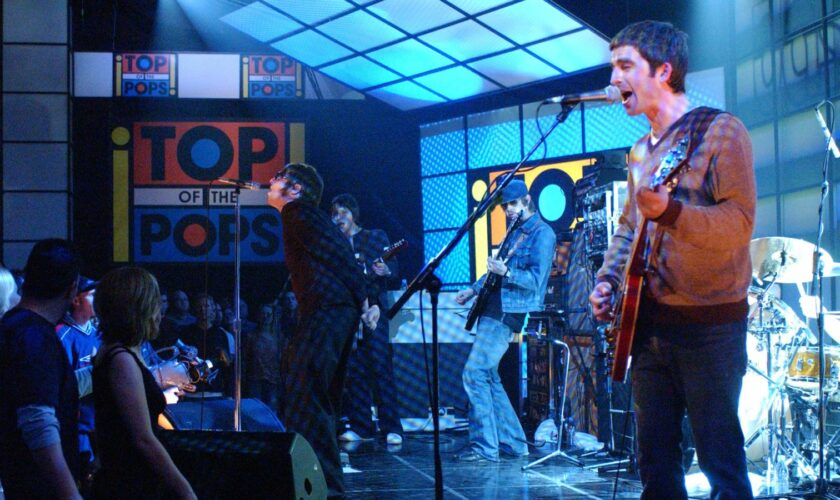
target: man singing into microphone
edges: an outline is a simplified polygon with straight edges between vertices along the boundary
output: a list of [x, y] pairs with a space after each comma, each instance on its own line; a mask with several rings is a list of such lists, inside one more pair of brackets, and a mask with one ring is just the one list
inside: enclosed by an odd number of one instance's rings
[[284, 252], [293, 290], [299, 304], [299, 323], [287, 352], [285, 380], [286, 391], [285, 422], [288, 430], [302, 434], [312, 446], [321, 463], [331, 498], [344, 496], [343, 475], [336, 436], [336, 421], [340, 413], [340, 404], [347, 362], [352, 346], [355, 331], [360, 319], [371, 329], [375, 329], [379, 315], [378, 306], [368, 307], [368, 292], [364, 275], [358, 266], [349, 242], [326, 213], [318, 208], [323, 190], [323, 181], [315, 168], [306, 164], [298, 163], [285, 166], [272, 180], [267, 202], [280, 212], [283, 229]]
[[[632, 352], [631, 378], [637, 427], [638, 458], [645, 499], [686, 498], [681, 449], [681, 425], [686, 409], [692, 426], [700, 467], [712, 485], [711, 498], [744, 499], [753, 498], [747, 474], [743, 435], [738, 417], [739, 394], [747, 365], [746, 343], [747, 291], [751, 278], [749, 244], [753, 229], [756, 195], [751, 141], [742, 123], [730, 114], [709, 108], [692, 108], [685, 93], [685, 77], [688, 65], [687, 35], [665, 22], [644, 21], [624, 27], [611, 41], [612, 84], [621, 90], [624, 109], [630, 116], [645, 115], [652, 129], [633, 145], [628, 166], [628, 198], [589, 299], [597, 319], [610, 320], [611, 300], [621, 284], [633, 242], [643, 223], [648, 224], [647, 239], [638, 243], [645, 251], [644, 281]], [[665, 188], [649, 188], [653, 174], [686, 156], [690, 168], [681, 175], [671, 196]], [[684, 138], [690, 138], [687, 147], [681, 145]]]
[[[514, 458], [528, 455], [528, 450], [523, 429], [501, 383], [498, 372], [498, 366], [515, 333], [522, 330], [526, 313], [542, 309], [557, 238], [553, 231], [539, 216], [523, 180], [514, 179], [502, 190], [501, 205], [508, 220], [520, 214], [517, 226], [507, 238], [511, 243], [507, 258], [488, 258], [488, 272], [502, 277], [497, 288], [491, 290], [485, 311], [480, 311], [475, 340], [463, 371], [463, 383], [470, 402], [469, 419], [470, 449], [455, 459], [465, 462], [498, 462], [500, 453]], [[479, 292], [486, 279], [486, 274], [471, 287], [458, 292], [455, 299], [459, 304], [464, 304]]]

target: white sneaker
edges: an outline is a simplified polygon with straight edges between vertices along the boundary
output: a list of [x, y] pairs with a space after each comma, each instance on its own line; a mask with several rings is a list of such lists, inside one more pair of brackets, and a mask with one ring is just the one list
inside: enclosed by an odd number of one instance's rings
[[396, 433], [388, 433], [386, 437], [386, 443], [389, 445], [399, 445], [403, 443], [403, 440], [402, 436]]
[[339, 436], [339, 441], [351, 442], [362, 441], [363, 438], [353, 431], [349, 430]]

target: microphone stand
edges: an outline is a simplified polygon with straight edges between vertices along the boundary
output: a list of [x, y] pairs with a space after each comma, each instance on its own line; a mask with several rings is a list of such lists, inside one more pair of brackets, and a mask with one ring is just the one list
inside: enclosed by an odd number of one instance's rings
[[488, 211], [498, 193], [511, 182], [516, 174], [558, 125], [564, 122], [574, 108], [574, 104], [562, 104], [562, 108], [551, 127], [540, 138], [516, 166], [498, 182], [492, 192], [488, 193], [466, 220], [446, 246], [425, 265], [394, 304], [387, 312], [387, 318], [392, 319], [411, 297], [419, 290], [427, 290], [430, 295], [432, 310], [432, 413], [433, 428], [435, 476], [435, 499], [439, 500], [443, 499], [443, 481], [440, 451], [439, 410], [437, 406], [439, 397], [438, 362], [438, 328], [437, 306], [438, 296], [442, 283], [434, 274], [441, 263], [475, 224], [478, 219]]
[[235, 432], [241, 432], [241, 370], [242, 366], [241, 361], [241, 332], [240, 299], [241, 257], [240, 239], [241, 233], [241, 222], [240, 218], [241, 210], [241, 203], [240, 199], [241, 187], [237, 184], [234, 189], [235, 197], [234, 207], [235, 227], [235, 243], [234, 247], [235, 263], [234, 304], [234, 314], [233, 329], [235, 354], [234, 355], [234, 399], [233, 424]]
[[[822, 169], [822, 180], [820, 198], [818, 209], [818, 229], [813, 258], [813, 287], [817, 289], [810, 292], [818, 297], [818, 310], [817, 314], [819, 382], [818, 389], [818, 421], [819, 425], [818, 440], [818, 451], [819, 459], [818, 476], [814, 485], [814, 491], [807, 497], [814, 499], [838, 499], [838, 497], [828, 492], [830, 474], [826, 473], [824, 452], [825, 406], [826, 396], [824, 392], [825, 378], [824, 337], [824, 315], [822, 311], [823, 273], [821, 257], [821, 242], [824, 229], [823, 213], [829, 187], [828, 178], [829, 155], [831, 154], [834, 144], [831, 130], [826, 128], [826, 149]], [[833, 123], [833, 116], [829, 123]]]

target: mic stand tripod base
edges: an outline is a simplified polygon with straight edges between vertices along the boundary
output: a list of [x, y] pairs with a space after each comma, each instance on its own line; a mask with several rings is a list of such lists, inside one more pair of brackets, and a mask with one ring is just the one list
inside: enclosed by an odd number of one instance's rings
[[[558, 397], [555, 398], [555, 412], [557, 432], [557, 441], [556, 450], [543, 457], [535, 461], [522, 466], [521, 470], [525, 471], [530, 468], [555, 457], [559, 457], [570, 462], [578, 467], [583, 467], [583, 462], [564, 453], [561, 448], [564, 422], [564, 415], [566, 382], [568, 377], [568, 370], [570, 359], [570, 351], [568, 345], [557, 339], [548, 341], [549, 350], [552, 361], [550, 364], [554, 364], [553, 357], [554, 345], [559, 345], [564, 353], [564, 361], [565, 373], [563, 377], [562, 388], [554, 379], [555, 391]], [[552, 369], [549, 378], [554, 378], [555, 370]]]
[[[523, 466], [520, 469], [524, 471], [539, 464], [555, 457], [559, 457], [570, 462], [576, 466], [585, 468], [583, 462], [575, 458], [568, 455], [561, 450], [557, 449], [549, 454]], [[562, 441], [559, 437], [558, 437], [558, 441]], [[558, 449], [560, 445], [558, 442]]]

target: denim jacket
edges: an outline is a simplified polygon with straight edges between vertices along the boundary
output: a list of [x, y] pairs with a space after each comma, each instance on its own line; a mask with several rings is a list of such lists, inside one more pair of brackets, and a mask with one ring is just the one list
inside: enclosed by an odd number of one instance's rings
[[[550, 271], [556, 248], [556, 236], [551, 227], [540, 218], [539, 214], [535, 214], [510, 236], [514, 244], [521, 234], [526, 234], [525, 238], [515, 250], [507, 263], [510, 272], [502, 281], [501, 300], [503, 313], [524, 313], [542, 310]], [[472, 285], [473, 290], [478, 293], [486, 278], [486, 273]]]

